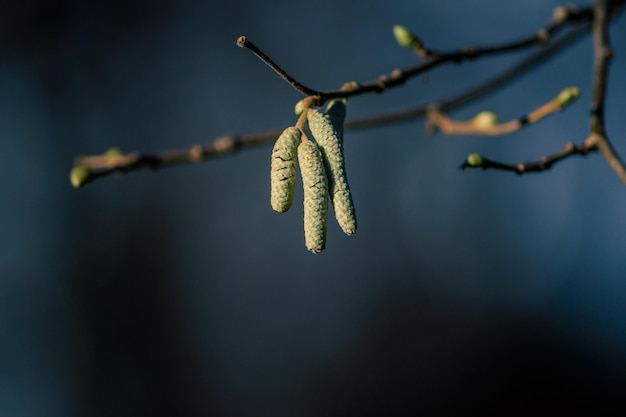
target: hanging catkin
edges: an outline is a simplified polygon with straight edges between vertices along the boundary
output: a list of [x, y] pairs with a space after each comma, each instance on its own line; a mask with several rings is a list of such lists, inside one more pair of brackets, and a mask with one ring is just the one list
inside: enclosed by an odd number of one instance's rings
[[321, 150], [328, 178], [329, 194], [334, 210], [336, 219], [342, 230], [348, 235], [355, 233], [357, 226], [356, 217], [346, 173], [343, 154], [342, 133], [343, 119], [345, 115], [345, 104], [340, 100], [336, 100], [330, 104], [326, 115], [314, 108], [310, 108], [307, 113], [307, 119], [309, 127]]
[[270, 180], [271, 186], [271, 205], [274, 210], [278, 212], [285, 212], [292, 206], [296, 177], [296, 168], [295, 163], [298, 144], [300, 143], [301, 131], [297, 128], [292, 126], [284, 130], [277, 140], [272, 151]]
[[328, 193], [327, 179], [324, 167], [322, 156], [316, 143], [309, 141], [304, 141], [298, 147], [298, 158], [302, 178], [304, 199], [304, 224], [305, 244], [308, 250], [314, 253], [320, 253], [325, 247], [327, 227]]

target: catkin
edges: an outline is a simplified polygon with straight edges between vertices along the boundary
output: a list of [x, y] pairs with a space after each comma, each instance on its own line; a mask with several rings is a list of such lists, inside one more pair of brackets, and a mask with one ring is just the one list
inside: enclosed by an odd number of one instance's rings
[[271, 205], [274, 210], [278, 212], [285, 212], [291, 207], [293, 200], [296, 178], [296, 168], [295, 163], [297, 148], [300, 141], [301, 133], [299, 129], [292, 126], [284, 130], [277, 140], [272, 151], [271, 162], [270, 184], [271, 192]]
[[335, 100], [330, 100], [326, 108], [325, 117], [329, 119], [338, 137], [340, 142], [343, 143], [343, 126], [346, 114], [346, 99], [333, 99]]
[[304, 199], [304, 224], [305, 244], [308, 250], [314, 253], [320, 253], [325, 247], [327, 229], [328, 187], [322, 156], [318, 147], [314, 142], [308, 141], [304, 141], [298, 147], [298, 158], [302, 178]]
[[[357, 228], [357, 223], [355, 211], [347, 179], [343, 152], [342, 133], [343, 119], [345, 115], [345, 103], [336, 99], [328, 109], [329, 113], [325, 115], [315, 108], [309, 108], [307, 115], [308, 125], [321, 150], [328, 179], [329, 193], [334, 209], [336, 219], [342, 230], [348, 235], [355, 233]], [[341, 108], [342, 104], [344, 108], [342, 112]]]

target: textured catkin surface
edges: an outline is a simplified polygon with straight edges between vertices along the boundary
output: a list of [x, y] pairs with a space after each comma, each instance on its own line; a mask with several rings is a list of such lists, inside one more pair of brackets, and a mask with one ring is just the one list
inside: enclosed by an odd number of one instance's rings
[[296, 178], [296, 167], [295, 165], [298, 145], [300, 142], [301, 133], [299, 129], [292, 126], [284, 130], [277, 140], [272, 151], [271, 162], [270, 182], [271, 194], [271, 205], [274, 210], [278, 212], [285, 212], [291, 207], [293, 200]]
[[343, 144], [343, 125], [345, 120], [346, 112], [346, 99], [337, 99], [329, 101], [326, 109], [325, 116], [331, 123], [334, 129], [341, 144]]
[[317, 145], [313, 142], [305, 141], [298, 146], [298, 158], [302, 178], [304, 199], [304, 222], [305, 244], [308, 250], [314, 253], [320, 253], [325, 247], [327, 228], [328, 194], [328, 187], [326, 174], [321, 153]]
[[328, 178], [329, 193], [334, 209], [336, 219], [341, 228], [346, 234], [351, 235], [356, 232], [357, 224], [355, 211], [346, 174], [342, 140], [340, 134], [341, 129], [336, 129], [335, 125], [341, 126], [343, 123], [333, 117], [345, 117], [345, 106], [341, 101], [337, 101], [333, 106], [329, 106], [330, 113], [325, 115], [316, 109], [309, 109], [307, 116], [309, 127], [321, 150]]

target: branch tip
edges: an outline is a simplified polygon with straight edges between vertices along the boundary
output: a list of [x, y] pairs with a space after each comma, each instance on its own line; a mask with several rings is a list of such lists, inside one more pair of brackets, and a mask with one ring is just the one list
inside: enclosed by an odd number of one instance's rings
[[579, 88], [575, 86], [571, 86], [562, 90], [557, 96], [557, 101], [560, 109], [563, 109], [577, 99], [580, 94]]

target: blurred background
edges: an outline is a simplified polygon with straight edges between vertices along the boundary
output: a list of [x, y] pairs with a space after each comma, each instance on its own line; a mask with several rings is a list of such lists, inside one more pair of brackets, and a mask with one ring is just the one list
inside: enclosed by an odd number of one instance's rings
[[[432, 48], [447, 50], [471, 44], [483, 45], [524, 37], [548, 23], [557, 0], [412, 2], [274, 1], [16, 1], [0, 5], [0, 224], [0, 416], [301, 416], [506, 414], [625, 411], [626, 367], [626, 190], [599, 155], [571, 158], [545, 173], [519, 176], [503, 172], [460, 171], [456, 168], [470, 151], [508, 162], [532, 160], [561, 149], [566, 141], [582, 142], [588, 131], [592, 48], [588, 37], [505, 88], [451, 113], [462, 120], [489, 108], [508, 121], [533, 109], [570, 84], [580, 86], [581, 98], [566, 111], [504, 138], [426, 136], [421, 121], [345, 133], [345, 154], [360, 230], [348, 239], [331, 218], [326, 251], [316, 256], [304, 249], [300, 183], [292, 210], [274, 214], [269, 203], [270, 144], [203, 163], [105, 178], [76, 191], [67, 178], [74, 156], [101, 153], [111, 147], [148, 152], [207, 144], [220, 135], [283, 128], [294, 123], [293, 104], [302, 97], [247, 51], [234, 45], [238, 36], [246, 35], [301, 82], [317, 89], [335, 89], [348, 80], [367, 81], [418, 59], [396, 45], [390, 29], [396, 22], [410, 27]], [[449, 97], [517, 62], [523, 53], [443, 67], [384, 94], [351, 98], [347, 117], [363, 117]], [[606, 116], [609, 136], [625, 156], [626, 27], [623, 18], [610, 28], [614, 49]]]

